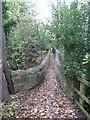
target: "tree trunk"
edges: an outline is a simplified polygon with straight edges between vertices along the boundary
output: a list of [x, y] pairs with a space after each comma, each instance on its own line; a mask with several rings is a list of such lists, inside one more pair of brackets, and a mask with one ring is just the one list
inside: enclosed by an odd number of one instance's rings
[[1, 30], [2, 25], [1, 16], [1, 1], [0, 3], [0, 100], [2, 100], [2, 40], [1, 35], [2, 37]]
[[[3, 62], [2, 58], [3, 52], [2, 54], [3, 50], [3, 46], [2, 35], [2, 28], [1, 30], [2, 26], [2, 3], [0, 0], [0, 100], [6, 100], [4, 101], [8, 100], [9, 96], [9, 94], [6, 81], [5, 82], [5, 78], [3, 72], [3, 66], [2, 63], [3, 65], [2, 60]], [[4, 78], [4, 79], [3, 80], [3, 78]]]
[[[3, 56], [3, 70], [5, 77], [5, 78], [7, 82], [7, 84], [8, 90], [10, 94], [14, 94], [15, 92], [12, 79], [11, 74], [6, 63], [5, 53]], [[4, 51], [5, 51], [5, 50], [4, 49]]]
[[[2, 99], [5, 100], [5, 98], [6, 98], [10, 95], [8, 94], [13, 94], [14, 92], [13, 81], [12, 83], [11, 75], [6, 62], [5, 51], [4, 46], [4, 42], [3, 31], [4, 30], [0, 29], [0, 37], [1, 35], [0, 40], [1, 38], [0, 42], [1, 44], [0, 43], [1, 46], [0, 47], [1, 51], [0, 49], [1, 53], [1, 56], [0, 56], [2, 59], [1, 58], [2, 64], [2, 70], [0, 70], [0, 72], [3, 72], [1, 73], [0, 74], [0, 75], [2, 79], [0, 79], [0, 86], [1, 84], [0, 89], [4, 89], [0, 91], [4, 91], [0, 94], [2, 94]], [[0, 28], [2, 28], [2, 3], [0, 0]]]

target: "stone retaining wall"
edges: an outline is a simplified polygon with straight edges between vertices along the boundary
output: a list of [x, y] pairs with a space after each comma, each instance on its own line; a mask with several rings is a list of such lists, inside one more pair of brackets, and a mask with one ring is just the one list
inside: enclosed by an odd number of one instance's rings
[[55, 50], [55, 55], [54, 53], [55, 61], [55, 66], [54, 64], [55, 68], [55, 71], [56, 77], [58, 81], [59, 86], [60, 86], [70, 99], [73, 99], [74, 95], [74, 81], [72, 80], [67, 80], [65, 79], [63, 70], [62, 63], [63, 60], [60, 52], [56, 49]]
[[15, 92], [17, 92], [26, 91], [35, 87], [41, 83], [44, 79], [45, 73], [47, 69], [48, 65], [49, 58], [50, 52], [49, 52], [46, 57], [38, 67], [27, 69], [28, 70], [23, 70], [11, 71], [12, 77], [14, 84]]

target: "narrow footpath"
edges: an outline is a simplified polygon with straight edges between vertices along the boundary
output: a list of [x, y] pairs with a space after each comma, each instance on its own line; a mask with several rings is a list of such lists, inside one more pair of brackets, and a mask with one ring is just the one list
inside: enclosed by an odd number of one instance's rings
[[27, 92], [25, 94], [20, 100], [21, 104], [23, 104], [27, 109], [26, 113], [24, 113], [24, 116], [27, 116], [31, 118], [68, 118], [66, 119], [75, 118], [82, 118], [84, 117], [82, 113], [80, 111], [75, 105], [75, 104], [70, 101], [62, 90], [59, 86], [56, 79], [54, 71], [54, 61], [53, 54], [51, 54], [51, 56], [48, 69], [45, 77], [44, 83], [34, 89]]

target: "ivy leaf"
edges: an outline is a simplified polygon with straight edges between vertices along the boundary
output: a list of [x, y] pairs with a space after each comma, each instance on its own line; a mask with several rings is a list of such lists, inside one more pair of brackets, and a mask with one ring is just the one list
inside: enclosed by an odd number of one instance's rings
[[90, 61], [90, 59], [89, 59], [86, 61], [82, 62], [83, 66], [85, 64], [88, 64]]

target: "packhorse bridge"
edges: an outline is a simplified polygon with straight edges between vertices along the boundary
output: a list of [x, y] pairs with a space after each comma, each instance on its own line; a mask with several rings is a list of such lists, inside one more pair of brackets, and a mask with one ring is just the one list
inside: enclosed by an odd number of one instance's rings
[[[53, 52], [51, 51], [50, 50], [46, 57], [39, 66], [35, 68], [31, 68], [27, 70], [23, 70], [11, 71], [13, 83], [14, 83], [15, 92], [18, 97], [16, 99], [15, 97], [15, 102], [18, 99], [21, 105], [23, 105], [26, 109], [25, 115], [26, 117], [35, 118], [65, 118], [70, 119], [74, 118], [81, 119], [90, 119], [90, 111], [87, 111], [85, 108], [85, 104], [86, 102], [89, 106], [90, 104], [90, 100], [85, 95], [85, 91], [82, 89], [86, 86], [90, 87], [90, 82], [89, 82], [85, 80], [81, 80], [79, 77], [77, 81], [73, 80], [66, 80], [63, 74], [62, 65], [62, 59], [60, 55], [60, 52], [56, 49], [54, 49]], [[20, 92], [19, 96], [17, 93], [19, 93]], [[20, 116], [24, 117], [23, 115]]]

